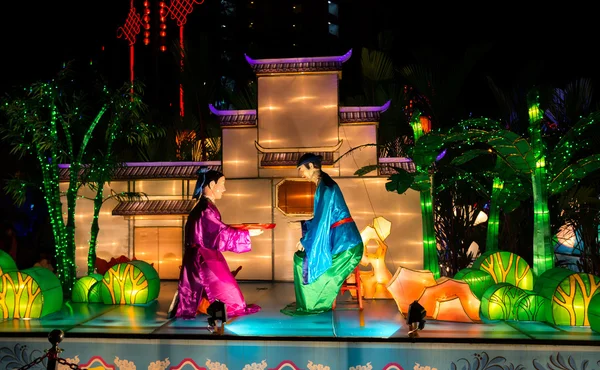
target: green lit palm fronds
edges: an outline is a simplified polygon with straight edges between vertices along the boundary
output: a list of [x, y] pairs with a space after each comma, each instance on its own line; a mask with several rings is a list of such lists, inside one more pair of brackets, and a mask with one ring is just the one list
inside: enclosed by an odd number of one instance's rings
[[528, 140], [511, 131], [505, 130], [502, 130], [490, 133], [485, 136], [486, 141], [505, 162], [507, 166], [517, 173], [526, 174], [531, 173], [535, 167], [535, 162], [536, 160], [534, 152]]
[[548, 184], [548, 188], [550, 195], [558, 194], [577, 184], [581, 180], [586, 177], [591, 173], [599, 169], [600, 169], [600, 154], [595, 154], [579, 160], [563, 168], [559, 173], [552, 177]]
[[564, 169], [567, 164], [572, 161], [576, 154], [588, 151], [598, 147], [600, 140], [596, 138], [600, 133], [597, 128], [600, 124], [600, 112], [594, 112], [585, 117], [580, 119], [569, 131], [564, 134], [560, 140], [555, 146], [547, 155], [548, 163], [548, 169], [551, 175], [555, 176]]

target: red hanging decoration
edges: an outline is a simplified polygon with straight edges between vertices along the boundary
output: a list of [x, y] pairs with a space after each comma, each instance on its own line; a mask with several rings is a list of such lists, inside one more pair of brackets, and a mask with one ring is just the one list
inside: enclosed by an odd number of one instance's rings
[[159, 4], [160, 9], [159, 11], [160, 21], [160, 25], [159, 27], [160, 29], [159, 33], [160, 37], [160, 51], [165, 52], [166, 50], [166, 17], [168, 12], [165, 1], [160, 1]]
[[150, 4], [148, 0], [147, 0], [143, 2], [144, 8], [144, 16], [143, 18], [145, 32], [144, 30], [144, 45], [149, 45], [150, 41], [150, 10]]
[[[133, 86], [134, 76], [134, 45], [136, 41], [136, 37], [139, 33], [141, 29], [142, 22], [140, 16], [136, 11], [133, 0], [131, 0], [130, 5], [130, 10], [126, 20], [124, 26], [117, 28], [117, 38], [124, 38], [128, 41], [129, 45], [130, 53], [130, 79], [132, 86]], [[132, 88], [133, 93], [133, 87]]]
[[[179, 40], [181, 52], [180, 65], [180, 70], [183, 71], [183, 64], [184, 57], [183, 53], [184, 47], [184, 26], [187, 21], [187, 17], [193, 10], [194, 4], [202, 4], [205, 0], [172, 0], [170, 5], [167, 9], [168, 13], [170, 13], [172, 19], [176, 20], [179, 27]], [[184, 93], [182, 84], [180, 84], [180, 117], [184, 118]]]

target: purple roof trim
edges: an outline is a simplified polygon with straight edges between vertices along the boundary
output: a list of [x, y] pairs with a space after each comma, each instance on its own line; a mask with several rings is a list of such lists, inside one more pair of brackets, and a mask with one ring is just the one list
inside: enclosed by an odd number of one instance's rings
[[339, 107], [339, 112], [343, 113], [346, 112], [380, 112], [380, 113], [384, 112], [389, 108], [391, 104], [391, 100], [388, 100], [384, 105], [380, 106], [368, 106], [346, 107]]
[[214, 106], [215, 105], [209, 104], [209, 108], [212, 113], [218, 116], [237, 115], [256, 115], [257, 113], [256, 109], [252, 110], [219, 110], [214, 107]]
[[334, 62], [339, 62], [344, 63], [351, 57], [352, 53], [352, 48], [347, 53], [341, 56], [316, 57], [294, 58], [287, 58], [265, 59], [251, 59], [248, 55], [244, 54], [247, 61], [250, 65], [269, 64], [280, 64], [303, 63], [311, 63]]
[[[175, 166], [203, 166], [201, 165], [210, 166], [220, 166], [222, 162], [218, 161], [206, 161], [202, 162], [184, 161], [179, 161], [177, 162], [127, 162], [124, 164], [128, 167], [152, 167]], [[67, 169], [65, 168], [70, 168], [70, 164], [59, 164], [57, 167]]]

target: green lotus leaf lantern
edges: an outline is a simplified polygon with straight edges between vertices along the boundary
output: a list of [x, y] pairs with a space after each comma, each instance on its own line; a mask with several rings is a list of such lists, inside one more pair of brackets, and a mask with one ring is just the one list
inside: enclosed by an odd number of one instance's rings
[[75, 303], [85, 303], [89, 302], [89, 293], [92, 286], [99, 281], [103, 280], [103, 276], [100, 274], [92, 274], [78, 278], [74, 285], [72, 294], [71, 301]]
[[588, 315], [588, 319], [592, 330], [597, 331], [595, 332], [600, 332], [600, 293], [596, 293], [590, 301]]
[[518, 287], [508, 283], [499, 283], [488, 288], [483, 295], [481, 302], [480, 315], [483, 319], [494, 320], [510, 320], [514, 319], [515, 310], [518, 301], [527, 296], [527, 292]]
[[102, 291], [101, 289], [103, 285], [103, 280], [102, 280], [95, 282], [90, 288], [88, 292], [88, 303], [104, 303], [103, 299], [102, 298]]
[[481, 270], [490, 274], [496, 283], [508, 283], [525, 290], [531, 290], [533, 287], [533, 273], [528, 263], [521, 257], [513, 253], [505, 251], [490, 251], [483, 254], [474, 261], [472, 268]]
[[3, 319], [35, 318], [39, 318], [60, 310], [63, 303], [63, 294], [61, 285], [59, 279], [47, 268], [37, 266], [20, 271], [11, 271], [2, 275], [2, 284], [0, 287], [0, 309]]
[[590, 326], [588, 314], [592, 297], [596, 294], [600, 292], [600, 277], [591, 274], [575, 272], [564, 268], [553, 268], [543, 273], [536, 282], [535, 291], [549, 300], [550, 304], [546, 309], [546, 321], [555, 325], [578, 326]]
[[528, 294], [517, 302], [515, 309], [515, 319], [519, 321], [545, 321], [546, 310], [550, 303], [548, 299], [540, 295], [533, 292], [528, 292]]
[[468, 284], [471, 290], [476, 297], [481, 300], [484, 293], [489, 287], [495, 284], [493, 277], [487, 272], [482, 270], [470, 268], [467, 268], [460, 270], [455, 274], [454, 279], [464, 281]]
[[12, 257], [9, 254], [2, 250], [0, 250], [0, 275], [13, 271], [17, 271], [18, 269], [16, 264]]
[[145, 304], [157, 298], [160, 290], [160, 280], [157, 272], [151, 265], [144, 261], [136, 260], [113, 265], [104, 275], [101, 290], [102, 301], [106, 304]]

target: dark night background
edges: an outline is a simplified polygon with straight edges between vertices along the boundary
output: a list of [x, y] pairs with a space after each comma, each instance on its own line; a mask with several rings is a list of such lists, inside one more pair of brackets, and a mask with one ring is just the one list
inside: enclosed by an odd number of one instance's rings
[[[203, 45], [206, 57], [217, 74], [228, 75], [240, 80], [254, 78], [243, 56], [244, 52], [253, 58], [302, 57], [340, 55], [353, 48], [354, 56], [345, 64], [340, 89], [340, 101], [360, 92], [360, 51], [362, 47], [378, 49], [380, 34], [394, 35], [389, 50], [397, 66], [415, 63], [415, 55], [431, 54], [431, 60], [444, 63], [439, 53], [458, 59], [469, 45], [489, 44], [489, 50], [475, 67], [463, 88], [464, 115], [495, 117], [496, 106], [485, 79], [489, 75], [501, 86], [515, 86], [547, 83], [559, 86], [575, 78], [589, 77], [598, 85], [598, 32], [591, 5], [570, 4], [551, 8], [546, 4], [475, 3], [463, 8], [430, 2], [411, 3], [377, 0], [331, 0], [338, 8], [338, 17], [332, 17], [326, 0], [229, 0], [235, 7], [235, 13], [222, 14], [223, 1], [205, 0], [204, 4], [196, 5], [184, 30], [189, 45]], [[113, 84], [122, 84], [128, 80], [129, 54], [127, 41], [116, 37], [117, 28], [123, 25], [129, 9], [129, 0], [85, 1], [66, 0], [58, 2], [12, 2], [2, 7], [2, 76], [0, 80], [0, 93], [10, 92], [13, 87], [53, 77], [67, 60], [92, 61]], [[136, 45], [136, 76], [146, 83], [147, 104], [156, 109], [176, 109], [178, 100], [177, 66], [172, 44], [178, 38], [178, 28], [173, 20], [167, 19], [169, 52], [157, 52], [158, 39], [153, 38], [149, 47], [145, 47], [139, 34]], [[9, 198], [2, 195], [1, 206], [3, 220], [12, 220], [20, 236], [27, 235], [44, 220], [28, 218], [31, 209], [14, 209]], [[2, 143], [3, 164], [2, 179], [15, 172], [21, 163], [8, 156], [8, 143]], [[338, 26], [338, 36], [329, 35], [328, 22]], [[42, 249], [47, 234], [32, 242]], [[135, 0], [136, 10], [141, 13], [143, 0]], [[227, 67], [222, 62], [224, 52], [230, 60]]]

